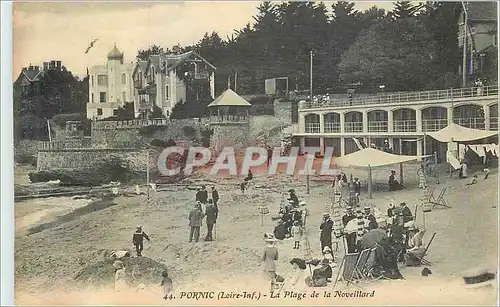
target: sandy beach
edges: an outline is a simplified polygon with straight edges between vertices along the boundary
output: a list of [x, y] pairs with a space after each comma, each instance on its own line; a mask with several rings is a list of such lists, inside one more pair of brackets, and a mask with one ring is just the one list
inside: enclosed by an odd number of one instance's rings
[[[225, 176], [216, 178], [200, 175], [190, 178], [194, 183], [190, 186], [164, 186], [156, 194], [157, 204], [145, 202], [145, 196], [119, 197], [114, 200], [115, 206], [88, 213], [33, 234], [27, 235], [25, 230], [37, 224], [53, 220], [58, 216], [85, 205], [84, 201], [67, 198], [55, 198], [32, 200], [16, 204], [16, 240], [15, 244], [16, 304], [165, 304], [158, 296], [157, 289], [151, 288], [143, 296], [135, 293], [117, 295], [106, 291], [83, 287], [74, 281], [75, 275], [84, 267], [98, 260], [104, 250], [132, 250], [131, 238], [136, 224], [140, 224], [151, 237], [151, 243], [145, 243], [144, 256], [164, 264], [168, 267], [176, 292], [189, 291], [265, 291], [267, 285], [261, 273], [260, 255], [264, 246], [262, 239], [264, 232], [272, 232], [275, 224], [270, 217], [277, 212], [285, 191], [294, 187], [300, 199], [305, 201], [311, 214], [305, 227], [314, 255], [320, 258], [319, 227], [322, 214], [332, 195], [331, 182], [326, 178], [312, 177], [311, 192], [307, 195], [303, 176], [294, 178], [283, 176], [268, 177], [257, 172], [256, 178], [247, 192], [243, 195], [237, 185], [242, 179]], [[376, 291], [375, 298], [310, 298], [310, 291], [332, 292], [332, 287], [309, 289], [307, 297], [300, 300], [293, 298], [250, 300], [225, 299], [221, 301], [205, 300], [176, 300], [175, 304], [183, 305], [202, 304], [303, 304], [314, 301], [314, 304], [354, 305], [461, 304], [490, 305], [496, 302], [496, 294], [490, 291], [465, 289], [461, 278], [464, 271], [480, 266], [497, 267], [498, 255], [497, 237], [498, 233], [498, 177], [495, 169], [487, 180], [480, 179], [476, 185], [466, 186], [466, 180], [451, 179], [444, 173], [436, 190], [447, 188], [446, 199], [452, 209], [436, 209], [426, 214], [427, 241], [435, 231], [436, 235], [428, 253], [433, 274], [428, 277], [420, 276], [421, 268], [400, 268], [405, 280], [379, 281], [365, 285], [366, 291]], [[195, 192], [190, 189], [203, 184], [216, 185], [221, 195], [216, 242], [188, 243], [189, 230], [187, 216], [193, 205]], [[418, 189], [415, 176], [417, 164], [411, 164], [405, 168], [405, 182], [407, 189], [395, 192], [377, 192], [368, 200], [365, 190], [360, 197], [362, 205], [373, 205], [385, 212], [390, 201], [406, 202], [412, 210], [423, 193]], [[304, 257], [304, 250], [293, 250], [293, 241], [285, 240], [278, 244], [279, 254], [278, 273], [285, 275], [290, 271], [289, 261], [294, 257]], [[390, 168], [381, 168], [374, 171], [374, 181], [385, 182]], [[265, 216], [263, 227], [257, 206], [267, 204], [271, 213]], [[344, 171], [363, 180], [366, 176], [366, 170], [354, 169]], [[339, 265], [344, 252], [340, 242], [336, 260]], [[341, 282], [336, 290], [355, 291], [356, 287], [346, 288]], [[417, 225], [423, 222], [422, 211], [417, 214]], [[206, 226], [202, 228], [201, 238], [206, 234]]]

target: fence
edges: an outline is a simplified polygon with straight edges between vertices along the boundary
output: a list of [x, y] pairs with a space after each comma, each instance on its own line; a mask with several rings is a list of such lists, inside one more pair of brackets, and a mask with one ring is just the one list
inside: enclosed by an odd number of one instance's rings
[[162, 118], [157, 119], [137, 119], [118, 121], [100, 121], [92, 122], [92, 129], [106, 130], [125, 129], [132, 129], [144, 127], [149, 126], [165, 126], [172, 122], [170, 119]]
[[302, 109], [329, 107], [337, 107], [359, 105], [386, 104], [396, 104], [412, 102], [421, 102], [439, 100], [454, 99], [498, 95], [498, 85], [464, 88], [426, 91], [412, 92], [385, 93], [368, 97], [360, 97], [349, 99], [342, 99], [326, 101], [322, 101], [321, 103], [305, 102], [299, 103], [299, 108]]

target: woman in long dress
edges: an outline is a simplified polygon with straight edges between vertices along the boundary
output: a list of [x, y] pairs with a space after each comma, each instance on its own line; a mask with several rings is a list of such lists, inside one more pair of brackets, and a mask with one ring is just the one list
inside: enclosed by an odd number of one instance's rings
[[278, 260], [278, 250], [275, 245], [277, 240], [273, 234], [267, 234], [263, 237], [266, 243], [266, 247], [264, 249], [261, 260], [264, 262], [264, 271], [267, 277], [270, 282], [270, 289], [271, 293], [274, 289], [276, 284], [276, 263], [274, 262]]
[[290, 262], [291, 266], [292, 264], [293, 271], [288, 279], [285, 284], [287, 288], [296, 292], [301, 292], [305, 291], [306, 286], [305, 279], [307, 278], [306, 265], [305, 260], [298, 258], [293, 258]]

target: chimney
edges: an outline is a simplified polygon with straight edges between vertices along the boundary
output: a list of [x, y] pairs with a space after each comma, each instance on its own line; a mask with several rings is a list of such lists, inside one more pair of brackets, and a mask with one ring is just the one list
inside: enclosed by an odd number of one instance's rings
[[59, 70], [61, 70], [61, 61], [56, 61], [56, 68]]
[[34, 70], [38, 72], [40, 69], [40, 67], [38, 66], [33, 66]]
[[28, 69], [30, 71], [34, 70], [33, 69], [33, 67], [31, 64]]
[[49, 62], [43, 62], [43, 69], [44, 71], [49, 69]]

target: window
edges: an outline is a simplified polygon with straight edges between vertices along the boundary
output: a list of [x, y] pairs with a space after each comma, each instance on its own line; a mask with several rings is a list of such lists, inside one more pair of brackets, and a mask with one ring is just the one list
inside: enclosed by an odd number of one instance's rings
[[103, 115], [103, 112], [101, 108], [98, 108], [97, 111], [97, 115], [99, 116]]
[[126, 93], [124, 90], [122, 93], [122, 101], [125, 102], [126, 100]]
[[98, 85], [107, 85], [107, 75], [98, 75]]
[[91, 79], [91, 85], [94, 86], [94, 77], [92, 74]]
[[118, 116], [118, 109], [113, 109], [113, 116]]
[[91, 103], [94, 103], [94, 93], [92, 93], [91, 96]]
[[126, 84], [126, 75], [124, 72], [121, 76], [121, 82], [122, 84]]
[[170, 112], [168, 109], [166, 112], [166, 116], [169, 117], [170, 116]]
[[166, 85], [165, 90], [165, 96], [166, 100], [169, 100], [170, 99], [169, 94], [169, 87], [170, 86]]
[[100, 92], [100, 101], [101, 103], [105, 103], [106, 101], [106, 92]]

